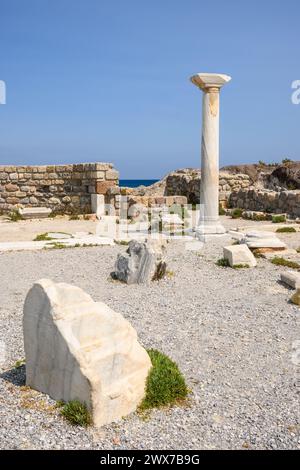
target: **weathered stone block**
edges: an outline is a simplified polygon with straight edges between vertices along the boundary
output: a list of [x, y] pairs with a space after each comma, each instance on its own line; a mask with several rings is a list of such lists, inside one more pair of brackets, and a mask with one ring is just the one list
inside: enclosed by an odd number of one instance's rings
[[229, 263], [231, 267], [238, 265], [246, 265], [250, 267], [254, 267], [257, 265], [257, 261], [252, 253], [246, 245], [234, 245], [228, 246], [223, 248], [223, 253], [224, 257]]
[[101, 163], [96, 163], [95, 166], [95, 170], [105, 170], [103, 171], [113, 168], [113, 164], [111, 163], [105, 163], [99, 162]]
[[6, 191], [10, 192], [14, 192], [18, 191], [19, 187], [17, 185], [10, 183], [9, 183], [6, 185], [5, 186]]
[[265, 248], [279, 250], [277, 249], [282, 249], [286, 248], [286, 244], [278, 238], [274, 232], [254, 231], [250, 231], [252, 232], [247, 232], [241, 242], [247, 245], [251, 249]]
[[58, 198], [52, 197], [49, 199], [49, 203], [54, 205], [58, 205], [60, 204], [60, 200]]
[[90, 178], [94, 179], [103, 180], [105, 179], [105, 171], [94, 171], [90, 173]]
[[298, 288], [291, 298], [290, 301], [295, 304], [299, 306], [300, 306], [300, 289]]
[[288, 271], [288, 272], [281, 273], [280, 277], [282, 282], [290, 287], [294, 289], [299, 289], [300, 287], [300, 273], [292, 271]]
[[36, 283], [27, 295], [24, 306], [23, 328], [26, 359], [26, 384], [37, 390], [50, 395], [53, 399], [67, 402], [76, 399], [85, 404], [91, 412], [95, 426], [100, 426], [118, 420], [135, 410], [144, 396], [146, 379], [151, 366], [150, 358], [138, 342], [136, 332], [127, 320], [101, 302], [94, 302], [91, 297], [79, 288], [66, 284], [56, 284], [49, 280], [41, 280]]
[[31, 204], [35, 205], [38, 204], [38, 199], [36, 197], [32, 196], [29, 198], [30, 205]]
[[8, 197], [6, 201], [9, 205], [10, 204], [14, 205], [19, 203], [19, 199], [15, 197]]
[[108, 189], [114, 186], [115, 186], [115, 181], [102, 181], [100, 182], [96, 182], [96, 187], [95, 187], [97, 195], [98, 194], [106, 194]]
[[105, 176], [106, 180], [118, 180], [119, 178], [119, 172], [113, 169], [111, 169], [106, 171]]
[[51, 209], [44, 207], [39, 207], [37, 208], [21, 208], [20, 207], [19, 212], [23, 219], [35, 219], [46, 218], [52, 213]]
[[126, 255], [120, 255], [119, 253], [115, 266], [115, 271], [113, 274], [114, 277], [128, 284], [140, 284], [150, 282], [148, 281], [159, 279], [164, 276], [166, 269], [166, 264], [163, 258], [162, 247], [161, 243], [159, 241], [149, 240], [146, 242], [140, 242], [133, 240], [130, 241]]
[[15, 193], [15, 196], [21, 198], [26, 197], [27, 193], [26, 195], [26, 192], [18, 191]]

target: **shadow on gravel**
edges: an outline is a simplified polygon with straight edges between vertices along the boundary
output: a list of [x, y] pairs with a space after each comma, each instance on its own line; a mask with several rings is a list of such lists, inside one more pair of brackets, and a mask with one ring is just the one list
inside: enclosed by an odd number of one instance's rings
[[286, 284], [280, 280], [275, 281], [277, 282], [277, 284], [281, 286], [286, 288], [287, 290], [291, 291], [295, 290], [294, 289]]
[[26, 383], [26, 367], [27, 366], [23, 365], [22, 366], [15, 368], [11, 369], [0, 374], [0, 378], [17, 386], [24, 386]]

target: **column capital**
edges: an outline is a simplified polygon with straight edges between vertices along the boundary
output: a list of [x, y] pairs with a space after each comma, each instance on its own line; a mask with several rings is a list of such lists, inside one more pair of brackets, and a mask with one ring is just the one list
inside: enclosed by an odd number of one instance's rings
[[230, 76], [224, 74], [208, 73], [200, 73], [193, 75], [190, 79], [192, 83], [205, 92], [215, 92], [219, 91], [222, 86], [223, 86], [231, 80]]

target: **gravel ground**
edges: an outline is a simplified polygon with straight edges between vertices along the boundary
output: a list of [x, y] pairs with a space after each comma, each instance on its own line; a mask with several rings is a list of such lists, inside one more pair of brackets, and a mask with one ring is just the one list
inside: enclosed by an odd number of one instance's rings
[[[292, 362], [292, 343], [300, 339], [300, 309], [288, 302], [292, 292], [277, 282], [282, 269], [260, 258], [256, 269], [236, 270], [218, 267], [214, 264], [222, 255], [222, 247], [232, 241], [229, 237], [221, 237], [207, 243], [200, 253], [186, 251], [182, 242], [169, 243], [167, 249], [168, 269], [172, 272], [167, 279], [145, 286], [127, 286], [111, 280], [109, 276], [118, 252], [126, 250], [124, 246], [84, 248], [16, 253], [0, 253], [1, 300], [0, 305], [0, 348], [6, 347], [6, 359], [0, 366], [0, 448], [5, 449], [176, 449], [300, 449], [300, 420], [299, 401], [300, 367]], [[141, 343], [148, 348], [157, 348], [177, 361], [192, 391], [190, 399], [186, 406], [154, 411], [145, 421], [135, 413], [118, 423], [97, 430], [72, 427], [60, 416], [51, 399], [25, 387], [25, 367], [14, 368], [15, 361], [24, 358], [22, 331], [22, 307], [27, 292], [34, 281], [45, 277], [74, 284], [86, 290], [96, 301], [101, 300], [124, 315], [137, 330]], [[280, 236], [291, 246], [300, 246], [300, 233]]]

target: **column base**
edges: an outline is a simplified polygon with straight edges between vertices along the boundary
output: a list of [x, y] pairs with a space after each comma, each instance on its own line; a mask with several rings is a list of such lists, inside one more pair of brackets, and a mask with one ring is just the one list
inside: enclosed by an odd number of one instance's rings
[[215, 223], [209, 222], [205, 222], [196, 227], [196, 237], [200, 237], [204, 235], [217, 234], [225, 234], [226, 230], [220, 222], [213, 222]]

